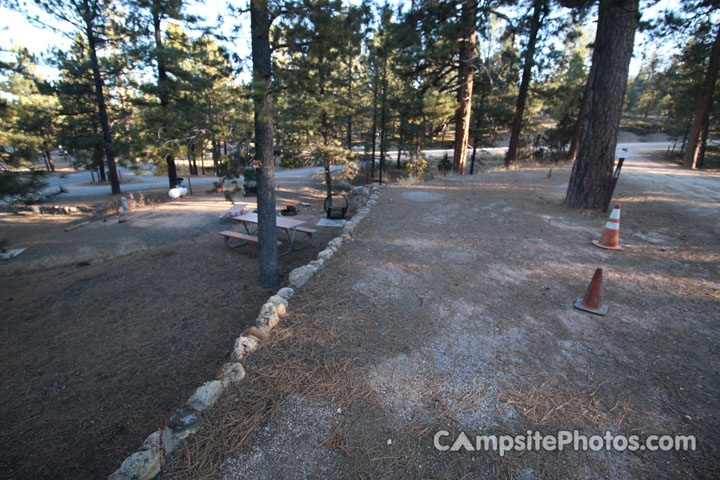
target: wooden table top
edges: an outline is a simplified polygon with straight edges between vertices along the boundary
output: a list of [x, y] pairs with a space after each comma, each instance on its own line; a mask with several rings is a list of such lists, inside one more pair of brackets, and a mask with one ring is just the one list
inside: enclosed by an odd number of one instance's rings
[[[276, 217], [276, 224], [277, 228], [285, 229], [294, 228], [307, 222], [304, 220], [298, 220], [285, 217]], [[258, 224], [258, 218], [256, 213], [248, 213], [240, 216], [231, 217], [236, 221]]]

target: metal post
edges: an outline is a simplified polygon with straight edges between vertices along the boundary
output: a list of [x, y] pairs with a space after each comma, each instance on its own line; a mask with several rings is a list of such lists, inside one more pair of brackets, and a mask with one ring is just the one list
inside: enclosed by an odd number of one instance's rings
[[615, 190], [624, 161], [627, 155], [627, 149], [623, 149], [624, 156], [619, 158], [617, 165], [613, 174], [611, 178], [609, 187], [608, 191], [602, 212], [607, 212]]

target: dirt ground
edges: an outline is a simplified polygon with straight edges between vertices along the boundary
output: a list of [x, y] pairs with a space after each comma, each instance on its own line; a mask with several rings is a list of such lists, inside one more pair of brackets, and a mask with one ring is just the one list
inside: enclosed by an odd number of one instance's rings
[[[289, 313], [262, 347], [245, 360], [248, 379], [224, 394], [217, 406], [207, 412], [207, 424], [166, 467], [161, 478], [518, 478], [717, 478], [720, 461], [720, 367], [718, 363], [720, 287], [718, 202], [667, 191], [652, 175], [625, 174], [614, 197], [622, 204], [621, 237], [624, 252], [600, 250], [589, 243], [600, 236], [608, 214], [567, 209], [562, 203], [570, 166], [561, 166], [547, 179], [547, 167], [491, 173], [469, 178], [447, 178], [420, 185], [387, 187], [370, 217], [356, 228], [356, 240], [347, 244], [291, 299]], [[433, 446], [434, 434], [444, 429], [452, 440], [462, 430], [472, 439], [481, 434], [523, 435], [530, 430], [547, 434], [576, 430], [585, 435], [696, 435], [698, 449], [689, 452], [611, 451], [519, 451], [500, 456], [494, 451], [437, 451]], [[604, 301], [610, 312], [603, 318], [574, 309], [573, 302], [583, 295], [596, 267], [604, 267]]]
[[[228, 360], [235, 338], [254, 321], [260, 306], [272, 292], [257, 287], [257, 250], [254, 244], [232, 250], [225, 248], [217, 231], [239, 227], [220, 223], [217, 217], [231, 206], [221, 195], [196, 192], [196, 196], [131, 211], [123, 224], [113, 217], [52, 215], [20, 216], [0, 213], [0, 236], [8, 240], [7, 248], [29, 247], [23, 254], [0, 265], [0, 423], [3, 427], [0, 443], [0, 477], [7, 479], [105, 479], [153, 431], [203, 382], [214, 377], [220, 364]], [[310, 203], [309, 207], [298, 206], [299, 216], [314, 225], [322, 215], [322, 191], [305, 187], [296, 192], [277, 191], [279, 208], [286, 204]], [[312, 260], [339, 229], [318, 227], [312, 246], [280, 258], [280, 271], [285, 283], [289, 270]], [[110, 197], [98, 199], [73, 199], [68, 205], [103, 203]], [[92, 223], [66, 233], [63, 228], [87, 219]]]

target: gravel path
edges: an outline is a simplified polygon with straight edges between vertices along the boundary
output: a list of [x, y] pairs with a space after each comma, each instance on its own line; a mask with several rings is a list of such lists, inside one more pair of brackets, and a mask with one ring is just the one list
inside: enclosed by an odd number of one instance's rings
[[[720, 459], [717, 413], [720, 409], [719, 328], [718, 204], [712, 199], [699, 206], [697, 197], [688, 201], [635, 173], [622, 177], [615, 199], [622, 203], [621, 238], [625, 252], [596, 249], [589, 242], [600, 237], [607, 214], [568, 209], [561, 204], [570, 167], [554, 167], [551, 180], [543, 168], [439, 180], [418, 186], [386, 188], [371, 216], [359, 225], [354, 236], [290, 302], [290, 312], [269, 341], [245, 361], [249, 379], [224, 396], [186, 452], [165, 469], [165, 478], [333, 478], [355, 476], [370, 478], [673, 478], [714, 476]], [[439, 451], [432, 446], [435, 433], [448, 430], [447, 445], [463, 430], [471, 440], [477, 435], [524, 435], [529, 430], [553, 434], [560, 430], [576, 430], [585, 435], [696, 435], [698, 449], [693, 452], [547, 452]], [[610, 309], [605, 318], [578, 311], [571, 306], [584, 292], [596, 267], [604, 267], [604, 302]]]

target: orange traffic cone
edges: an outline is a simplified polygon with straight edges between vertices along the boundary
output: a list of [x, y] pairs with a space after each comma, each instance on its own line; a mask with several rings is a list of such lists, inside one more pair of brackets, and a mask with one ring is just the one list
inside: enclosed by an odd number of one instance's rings
[[547, 174], [547, 179], [551, 179], [552, 175], [552, 168], [550, 168], [549, 172]]
[[602, 295], [603, 291], [602, 280], [602, 268], [597, 268], [583, 299], [579, 299], [575, 302], [574, 307], [584, 311], [600, 315], [606, 315], [608, 311], [607, 305], [602, 305]]
[[615, 250], [624, 250], [619, 244], [620, 207], [619, 203], [613, 209], [603, 231], [600, 241], [592, 241], [592, 244], [600, 248]]

